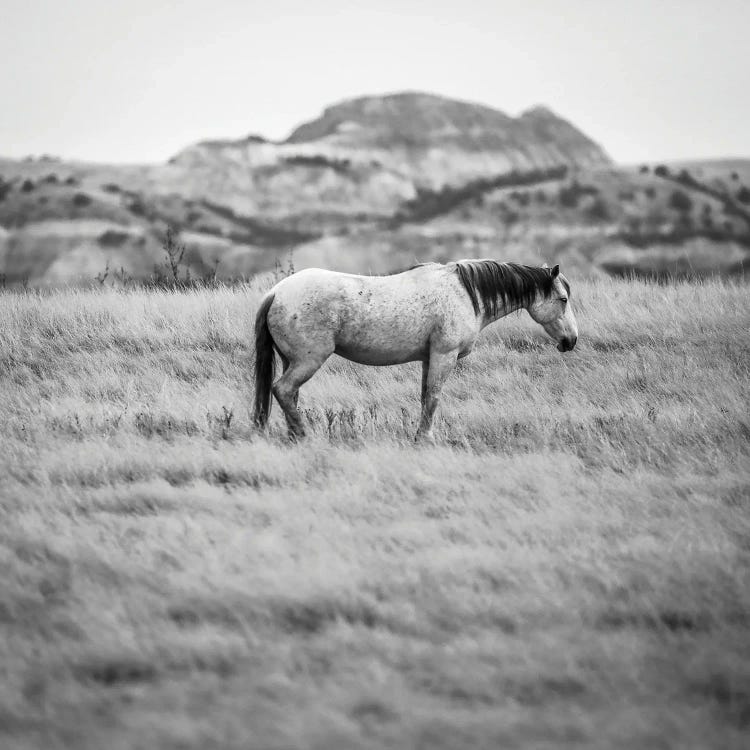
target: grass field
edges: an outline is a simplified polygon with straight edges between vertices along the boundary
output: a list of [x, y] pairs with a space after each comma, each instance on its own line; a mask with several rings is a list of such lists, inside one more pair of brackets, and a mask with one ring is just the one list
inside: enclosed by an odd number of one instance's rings
[[415, 446], [419, 367], [365, 368], [335, 359], [302, 390], [301, 403], [312, 435], [300, 445], [287, 444], [277, 408], [267, 437], [250, 427], [251, 331], [259, 286], [180, 293], [88, 291], [0, 296], [0, 748], [145, 748], [545, 748], [745, 748], [750, 730], [750, 300], [746, 286], [710, 282], [669, 286], [604, 281], [573, 285], [581, 338], [575, 352], [561, 356], [526, 317], [512, 316], [489, 329], [446, 386], [433, 446]]

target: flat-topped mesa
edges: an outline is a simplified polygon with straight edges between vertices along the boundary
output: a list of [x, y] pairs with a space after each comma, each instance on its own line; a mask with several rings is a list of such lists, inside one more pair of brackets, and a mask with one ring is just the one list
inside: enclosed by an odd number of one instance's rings
[[[546, 152], [550, 146], [560, 145], [559, 154], [562, 163], [575, 164], [579, 152], [583, 163], [590, 165], [597, 161], [603, 165], [612, 163], [606, 153], [588, 137], [544, 106], [533, 107], [516, 119], [488, 106], [418, 92], [404, 92], [388, 95], [362, 97], [344, 101], [325, 109], [321, 116], [297, 127], [284, 143], [293, 144], [334, 143], [342, 147], [430, 149], [440, 147], [471, 152], [515, 150], [527, 152], [533, 158], [535, 148]], [[549, 161], [546, 154], [540, 159], [545, 165]]]

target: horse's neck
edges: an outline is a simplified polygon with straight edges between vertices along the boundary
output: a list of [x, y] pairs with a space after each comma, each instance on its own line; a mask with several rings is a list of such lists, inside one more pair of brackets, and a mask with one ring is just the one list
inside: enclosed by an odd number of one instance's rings
[[519, 304], [509, 304], [499, 308], [497, 315], [491, 316], [493, 315], [488, 315], [486, 311], [482, 311], [482, 320], [481, 329], [512, 313], [523, 309], [523, 305]]

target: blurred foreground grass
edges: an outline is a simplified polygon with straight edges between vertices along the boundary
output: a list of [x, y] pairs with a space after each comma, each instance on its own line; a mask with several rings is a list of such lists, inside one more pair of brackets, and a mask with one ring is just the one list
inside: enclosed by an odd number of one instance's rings
[[602, 281], [573, 286], [573, 299], [581, 330], [577, 351], [563, 357], [525, 317], [513, 316], [491, 327], [445, 388], [434, 446], [414, 447], [420, 368], [364, 368], [334, 358], [301, 392], [311, 437], [300, 445], [288, 445], [277, 408], [267, 437], [254, 433], [249, 419], [252, 321], [261, 293], [257, 286], [184, 293], [88, 291], [0, 295], [0, 747], [177, 748], [744, 747], [750, 728], [750, 317], [747, 287], [713, 282], [668, 286]]

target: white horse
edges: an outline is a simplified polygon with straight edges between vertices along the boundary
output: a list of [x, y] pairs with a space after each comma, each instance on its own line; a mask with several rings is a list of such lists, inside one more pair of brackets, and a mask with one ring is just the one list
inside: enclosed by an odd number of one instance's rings
[[[569, 303], [570, 285], [557, 266], [540, 268], [488, 260], [464, 260], [446, 264], [428, 263], [390, 276], [362, 276], [317, 269], [303, 270], [282, 280], [265, 295], [258, 310], [255, 327], [255, 423], [262, 428], [268, 422], [272, 391], [284, 412], [292, 439], [305, 435], [297, 404], [299, 389], [333, 353], [366, 365], [394, 365], [414, 361], [422, 361], [422, 411], [416, 439], [432, 439], [432, 423], [442, 386], [458, 360], [471, 352], [482, 328], [522, 307], [556, 341], [561, 352], [571, 351], [577, 342], [577, 324]], [[283, 363], [283, 374], [274, 384], [275, 350]]]

